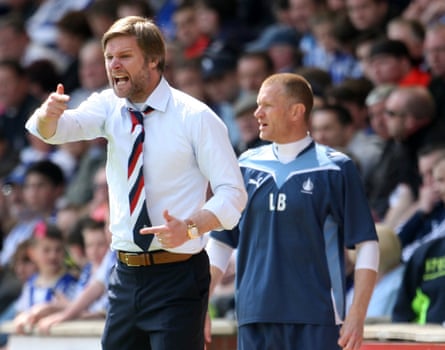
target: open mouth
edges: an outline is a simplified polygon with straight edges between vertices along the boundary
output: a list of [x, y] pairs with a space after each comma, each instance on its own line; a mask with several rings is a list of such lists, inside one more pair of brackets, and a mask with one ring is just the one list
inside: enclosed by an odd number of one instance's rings
[[121, 85], [122, 85], [128, 82], [129, 80], [130, 79], [126, 76], [115, 76], [114, 78], [113, 76], [114, 84], [118, 86]]

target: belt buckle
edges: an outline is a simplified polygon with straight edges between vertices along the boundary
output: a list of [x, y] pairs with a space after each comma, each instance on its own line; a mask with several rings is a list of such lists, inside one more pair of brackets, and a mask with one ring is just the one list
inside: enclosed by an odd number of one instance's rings
[[125, 255], [125, 262], [127, 266], [132, 267], [138, 267], [142, 265], [139, 264], [131, 264], [129, 261], [129, 256], [136, 256], [139, 254], [135, 253], [124, 253]]

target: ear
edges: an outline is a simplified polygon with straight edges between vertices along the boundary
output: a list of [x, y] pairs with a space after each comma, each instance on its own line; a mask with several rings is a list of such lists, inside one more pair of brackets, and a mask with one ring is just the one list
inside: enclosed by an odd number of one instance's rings
[[156, 67], [158, 66], [159, 62], [159, 60], [154, 58], [153, 59], [149, 59], [148, 64], [148, 68], [152, 70], [157, 68]]
[[298, 119], [305, 118], [306, 107], [305, 107], [303, 103], [293, 103], [291, 107], [292, 114], [292, 118], [296, 120]]

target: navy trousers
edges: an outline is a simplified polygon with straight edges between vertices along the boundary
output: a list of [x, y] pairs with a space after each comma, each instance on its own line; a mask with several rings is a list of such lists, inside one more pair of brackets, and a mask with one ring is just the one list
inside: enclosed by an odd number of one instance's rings
[[188, 261], [140, 267], [130, 267], [118, 262], [110, 277], [109, 292], [110, 307], [107, 316], [102, 341], [102, 350], [175, 350], [179, 349], [200, 350], [204, 349], [204, 325], [208, 302], [208, 297], [210, 278], [208, 254], [204, 251], [193, 256]]
[[337, 344], [340, 326], [326, 326], [318, 325], [296, 324], [258, 323], [239, 326], [238, 339], [238, 350], [309, 350], [342, 350]]

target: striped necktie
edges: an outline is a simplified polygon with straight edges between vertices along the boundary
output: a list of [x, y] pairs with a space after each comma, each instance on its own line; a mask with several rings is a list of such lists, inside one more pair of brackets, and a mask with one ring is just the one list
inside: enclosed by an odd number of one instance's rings
[[[145, 251], [147, 250], [153, 238], [153, 235], [141, 235], [138, 231], [142, 228], [151, 225], [146, 204], [146, 199], [144, 187], [143, 164], [143, 146], [145, 135], [143, 123], [143, 115], [140, 111], [129, 108], [132, 123], [131, 132], [131, 136], [133, 143], [133, 147], [129, 157], [128, 166], [129, 204], [130, 202], [130, 220], [133, 231], [133, 235], [134, 241], [139, 247]], [[143, 113], [148, 114], [153, 110], [150, 106]]]

